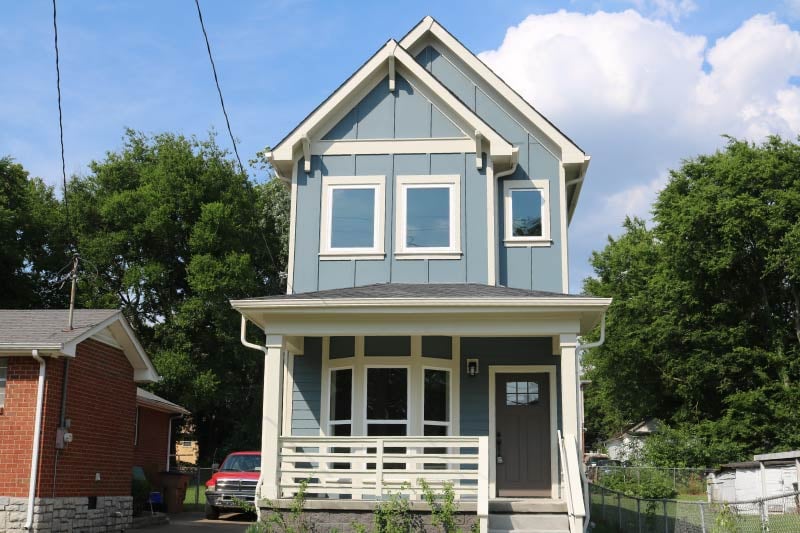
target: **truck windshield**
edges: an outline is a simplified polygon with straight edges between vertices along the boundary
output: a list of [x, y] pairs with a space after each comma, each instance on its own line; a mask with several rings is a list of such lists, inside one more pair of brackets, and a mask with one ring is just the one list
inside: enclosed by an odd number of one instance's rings
[[261, 459], [259, 455], [233, 455], [226, 458], [219, 471], [259, 471]]

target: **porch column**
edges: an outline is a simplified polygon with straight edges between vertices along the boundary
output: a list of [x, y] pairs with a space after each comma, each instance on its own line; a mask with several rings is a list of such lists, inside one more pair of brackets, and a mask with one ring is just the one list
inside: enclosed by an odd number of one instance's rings
[[263, 403], [262, 408], [263, 417], [262, 422], [261, 449], [262, 453], [261, 470], [261, 484], [260, 497], [273, 500], [279, 497], [279, 485], [278, 472], [279, 440], [281, 428], [283, 367], [283, 337], [279, 335], [267, 335], [265, 345], [266, 349], [264, 365]]
[[579, 379], [577, 373], [577, 334], [561, 334], [559, 343], [561, 351], [561, 361], [560, 372], [562, 391], [562, 413], [563, 433], [576, 439], [579, 434], [581, 423], [579, 409]]

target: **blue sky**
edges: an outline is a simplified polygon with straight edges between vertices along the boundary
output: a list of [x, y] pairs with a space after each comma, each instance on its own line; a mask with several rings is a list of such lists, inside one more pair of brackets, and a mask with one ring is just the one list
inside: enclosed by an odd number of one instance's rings
[[[226, 2], [201, 0], [203, 11], [235, 136], [243, 159], [281, 138], [389, 38], [400, 38], [424, 16], [430, 13], [593, 156], [593, 160], [570, 233], [571, 290], [580, 291], [581, 280], [591, 272], [587, 261], [592, 250], [603, 247], [607, 234], [616, 234], [626, 213], [647, 216], [650, 202], [680, 159], [719, 148], [722, 132], [757, 140], [769, 133], [797, 136], [800, 125], [800, 0], [756, 1], [648, 0], [571, 1], [327, 2], [296, 0]], [[58, 3], [67, 173], [86, 173], [88, 163], [119, 147], [125, 126], [147, 132], [172, 131], [203, 136], [214, 127], [223, 146], [229, 144], [192, 0], [155, 1], [65, 2]], [[51, 184], [59, 183], [60, 174], [51, 9], [50, 1], [4, 3], [0, 8], [0, 155], [9, 155]]]

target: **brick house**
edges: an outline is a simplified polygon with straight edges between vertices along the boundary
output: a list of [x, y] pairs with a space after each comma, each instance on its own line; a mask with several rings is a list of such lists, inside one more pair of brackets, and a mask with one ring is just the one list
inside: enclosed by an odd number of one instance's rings
[[142, 467], [152, 486], [159, 487], [160, 482], [158, 473], [176, 466], [175, 456], [172, 452], [176, 433], [175, 429], [177, 421], [190, 414], [185, 408], [160, 397], [141, 388], [137, 388], [137, 406], [134, 443], [134, 465]]
[[65, 530], [120, 531], [130, 527], [132, 512], [131, 480], [136, 448], [137, 383], [155, 382], [159, 377], [128, 323], [119, 310], [75, 310], [73, 329], [67, 329], [68, 313], [64, 310], [0, 310], [0, 531], [61, 531]]

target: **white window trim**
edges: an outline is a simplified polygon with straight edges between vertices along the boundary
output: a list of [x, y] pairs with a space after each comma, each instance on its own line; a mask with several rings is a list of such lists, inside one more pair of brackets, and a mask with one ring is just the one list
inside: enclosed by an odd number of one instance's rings
[[[550, 226], [550, 193], [549, 180], [506, 180], [503, 185], [504, 197], [504, 242], [506, 247], [546, 247], [552, 245]], [[542, 211], [542, 236], [537, 237], [527, 236], [516, 236], [512, 235], [513, 225], [512, 200], [512, 191], [525, 189], [536, 189], [541, 191], [543, 200]]]
[[[320, 223], [320, 250], [319, 255], [321, 260], [347, 260], [351, 259], [370, 260], [381, 260], [385, 258], [384, 246], [385, 224], [385, 175], [370, 175], [368, 176], [323, 176], [322, 181], [322, 199]], [[374, 247], [336, 248], [331, 246], [332, 212], [332, 194], [335, 189], [362, 189], [371, 188], [375, 191], [374, 222], [373, 228], [374, 242]]]
[[[395, 230], [395, 258], [400, 259], [458, 259], [462, 256], [461, 245], [461, 208], [460, 175], [398, 175], [396, 179], [396, 205]], [[406, 247], [407, 230], [406, 225], [407, 211], [406, 206], [407, 198], [405, 193], [408, 188], [438, 188], [443, 186], [450, 188], [450, 247], [430, 247], [410, 248]]]
[[351, 436], [362, 436], [367, 434], [366, 405], [366, 370], [360, 370], [366, 367], [410, 367], [407, 430], [407, 434], [421, 436], [425, 430], [423, 421], [424, 413], [424, 368], [450, 371], [449, 435], [459, 436], [460, 432], [460, 371], [461, 365], [460, 340], [459, 336], [452, 336], [452, 359], [423, 357], [421, 350], [421, 336], [411, 335], [411, 356], [364, 356], [364, 336], [355, 335], [355, 348], [353, 357], [330, 359], [330, 336], [323, 337], [322, 350], [320, 436], [330, 436], [330, 398], [331, 370], [336, 369], [353, 368], [352, 399], [351, 414], [353, 418], [351, 428]]

